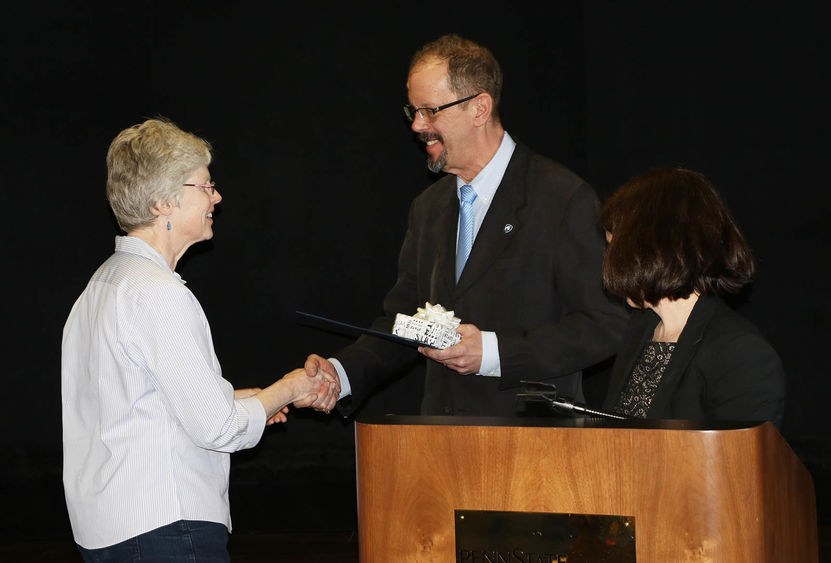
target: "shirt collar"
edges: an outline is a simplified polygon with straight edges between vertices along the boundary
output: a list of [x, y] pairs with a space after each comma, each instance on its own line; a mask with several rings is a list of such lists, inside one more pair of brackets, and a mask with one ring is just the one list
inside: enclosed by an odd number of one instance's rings
[[[470, 183], [473, 186], [478, 198], [489, 204], [501, 182], [509, 162], [516, 146], [516, 142], [511, 138], [506, 130], [503, 134], [503, 138], [496, 153], [488, 163]], [[460, 195], [460, 188], [467, 183], [457, 176], [457, 196]]]
[[116, 236], [115, 241], [115, 252], [119, 252], [136, 255], [150, 260], [158, 265], [165, 270], [171, 272], [177, 280], [184, 284], [187, 283], [177, 272], [173, 271], [163, 256], [145, 241], [135, 236]]

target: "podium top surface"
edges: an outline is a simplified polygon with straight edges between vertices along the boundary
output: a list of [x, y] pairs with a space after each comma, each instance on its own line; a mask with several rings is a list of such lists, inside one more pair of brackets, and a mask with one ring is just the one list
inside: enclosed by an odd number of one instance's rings
[[369, 415], [363, 417], [359, 416], [355, 421], [360, 424], [377, 425], [427, 426], [476, 426], [586, 428], [603, 428], [716, 431], [748, 429], [764, 425], [765, 421], [714, 421], [667, 419], [633, 419], [621, 420], [587, 417], [496, 417], [474, 416], [429, 416], [407, 415]]

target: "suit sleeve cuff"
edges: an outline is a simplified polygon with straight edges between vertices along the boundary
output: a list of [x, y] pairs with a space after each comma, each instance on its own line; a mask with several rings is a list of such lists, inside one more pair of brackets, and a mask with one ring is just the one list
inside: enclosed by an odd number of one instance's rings
[[328, 359], [333, 365], [337, 371], [340, 382], [340, 394], [338, 400], [342, 399], [347, 396], [351, 395], [351, 386], [345, 370], [342, 364], [335, 358], [333, 357]]

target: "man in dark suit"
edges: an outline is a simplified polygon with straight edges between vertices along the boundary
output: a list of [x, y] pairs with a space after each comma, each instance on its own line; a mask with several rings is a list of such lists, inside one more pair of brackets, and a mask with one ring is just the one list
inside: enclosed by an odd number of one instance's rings
[[[366, 335], [328, 360], [312, 353], [305, 363], [310, 376], [320, 370], [339, 375], [342, 386], [339, 410], [346, 415], [355, 411], [381, 384], [402, 373], [423, 354], [427, 361], [421, 414], [514, 416], [518, 409], [516, 395], [522, 379], [554, 382], [561, 396], [579, 401], [583, 400], [581, 371], [615, 354], [627, 316], [624, 306], [605, 295], [599, 274], [605, 244], [595, 219], [597, 200], [594, 190], [571, 171], [515, 142], [502, 127], [498, 111], [502, 81], [500, 65], [486, 48], [455, 35], [444, 36], [422, 48], [413, 57], [407, 81], [409, 103], [405, 110], [414, 131], [425, 144], [430, 171], [448, 173], [412, 202], [406, 236], [400, 253], [398, 281], [384, 299], [385, 316], [374, 321], [372, 328], [390, 333], [397, 312], [412, 315], [427, 302], [444, 306], [463, 321], [458, 330], [463, 340], [445, 350], [413, 348]], [[335, 402], [323, 397], [314, 407], [328, 412]], [[465, 262], [464, 238], [475, 240]], [[473, 202], [459, 210], [462, 197]]]

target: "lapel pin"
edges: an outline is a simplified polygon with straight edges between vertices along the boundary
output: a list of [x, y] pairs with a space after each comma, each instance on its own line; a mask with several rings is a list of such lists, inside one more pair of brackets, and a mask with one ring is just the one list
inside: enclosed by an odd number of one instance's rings
[[509, 224], [506, 224], [503, 229], [505, 234], [506, 234], [510, 233], [513, 229], [514, 228], [513, 225]]

